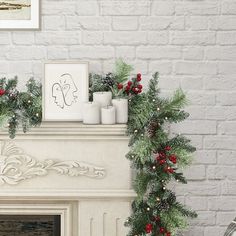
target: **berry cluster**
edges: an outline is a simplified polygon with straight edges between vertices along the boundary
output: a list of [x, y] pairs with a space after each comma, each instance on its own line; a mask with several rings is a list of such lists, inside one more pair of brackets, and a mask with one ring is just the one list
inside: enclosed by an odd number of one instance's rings
[[166, 146], [163, 150], [156, 152], [154, 158], [155, 156], [155, 163], [159, 165], [159, 166], [163, 166], [164, 171], [167, 173], [174, 173], [174, 169], [172, 168], [173, 164], [175, 164], [177, 163], [177, 159], [176, 155], [171, 153], [171, 148], [170, 146]]
[[[153, 216], [153, 221], [159, 225], [158, 229], [156, 230], [161, 234], [162, 234], [166, 236], [171, 236], [171, 233], [166, 230], [166, 228], [161, 226], [161, 218], [158, 216], [154, 217]], [[145, 228], [146, 233], [148, 233], [148, 234], [152, 232], [153, 230], [153, 225], [152, 223], [148, 223]]]
[[138, 73], [136, 77], [129, 81], [125, 84], [118, 83], [117, 86], [118, 90], [122, 90], [128, 95], [136, 95], [142, 92], [143, 87], [140, 83], [141, 79], [142, 81], [142, 77], [141, 73]]

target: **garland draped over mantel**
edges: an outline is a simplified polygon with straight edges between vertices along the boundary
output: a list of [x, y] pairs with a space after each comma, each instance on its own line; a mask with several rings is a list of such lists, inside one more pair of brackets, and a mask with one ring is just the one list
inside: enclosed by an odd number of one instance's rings
[[[137, 194], [136, 198], [132, 204], [132, 214], [124, 224], [130, 228], [128, 236], [174, 236], [179, 230], [184, 229], [187, 225], [187, 217], [193, 218], [197, 216], [195, 212], [190, 210], [177, 201], [175, 193], [167, 188], [168, 183], [174, 180], [186, 184], [187, 182], [181, 170], [191, 164], [191, 155], [195, 150], [188, 139], [181, 135], [170, 137], [168, 133], [165, 129], [167, 123], [176, 123], [182, 121], [188, 117], [188, 113], [182, 110], [186, 103], [186, 98], [184, 94], [181, 90], [177, 90], [171, 98], [166, 99], [160, 97], [158, 86], [158, 73], [155, 73], [149, 83], [148, 91], [142, 93], [141, 74], [129, 80], [130, 74], [132, 67], [126, 64], [122, 61], [117, 61], [115, 72], [104, 75], [90, 75], [90, 99], [92, 96], [93, 92], [111, 90], [115, 95], [129, 98], [129, 118], [127, 132], [130, 137], [129, 145], [130, 149], [127, 156], [136, 172], [136, 176], [134, 180], [134, 188]], [[22, 92], [17, 90], [17, 78], [10, 80], [0, 79], [0, 125], [8, 126], [10, 138], [14, 138], [20, 124], [23, 128], [25, 133], [29, 127], [40, 125], [42, 117], [42, 103], [41, 84], [32, 79], [30, 79], [26, 86], [28, 91]]]

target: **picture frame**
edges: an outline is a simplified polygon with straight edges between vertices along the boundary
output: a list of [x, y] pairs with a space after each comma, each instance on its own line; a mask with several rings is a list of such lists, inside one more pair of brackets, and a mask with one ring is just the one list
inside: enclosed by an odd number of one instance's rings
[[83, 117], [82, 111], [83, 109], [83, 104], [89, 100], [89, 63], [85, 61], [49, 61], [44, 63], [43, 93], [43, 121], [82, 121]]
[[30, 30], [30, 29], [34, 30], [39, 30], [40, 28], [40, 0], [24, 0], [20, 1], [16, 2], [18, 3], [11, 2], [13, 3], [9, 3], [9, 1], [0, 1], [1, 5], [0, 6], [0, 30], [5, 30], [10, 29], [19, 30], [23, 29], [24, 30]]

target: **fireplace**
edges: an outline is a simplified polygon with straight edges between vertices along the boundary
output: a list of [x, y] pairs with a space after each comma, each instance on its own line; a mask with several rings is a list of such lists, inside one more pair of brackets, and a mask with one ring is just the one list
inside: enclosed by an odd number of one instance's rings
[[61, 236], [61, 219], [60, 215], [0, 215], [0, 235], [9, 236]]
[[[43, 123], [41, 127], [33, 129], [28, 134], [18, 133], [16, 140], [9, 140], [7, 132], [0, 132], [0, 223], [9, 225], [10, 231], [14, 224], [14, 230], [10, 233], [1, 233], [1, 230], [9, 231], [6, 227], [0, 230], [0, 236], [4, 235], [31, 236], [31, 229], [36, 230], [34, 236], [125, 236], [128, 230], [124, 227], [124, 223], [130, 213], [130, 202], [135, 196], [131, 186], [131, 176], [130, 163], [124, 156], [129, 151], [125, 125], [92, 125], [88, 126], [78, 123], [51, 123]], [[51, 232], [40, 235], [43, 230]]]

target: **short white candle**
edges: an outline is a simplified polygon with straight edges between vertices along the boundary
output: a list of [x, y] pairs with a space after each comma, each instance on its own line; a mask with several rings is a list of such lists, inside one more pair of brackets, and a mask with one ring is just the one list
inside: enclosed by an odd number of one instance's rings
[[94, 92], [93, 95], [93, 101], [99, 103], [101, 107], [103, 107], [111, 105], [112, 95], [113, 94], [109, 91], [107, 92]]
[[84, 103], [83, 112], [83, 123], [86, 124], [100, 124], [100, 107], [98, 103], [92, 102], [87, 102], [89, 103]]
[[102, 124], [115, 124], [116, 120], [115, 109], [113, 106], [108, 106], [106, 107], [102, 107], [101, 110], [101, 120]]
[[114, 99], [113, 98], [112, 103], [116, 110], [116, 123], [127, 123], [128, 121], [128, 101], [127, 99], [117, 98], [119, 99]]

